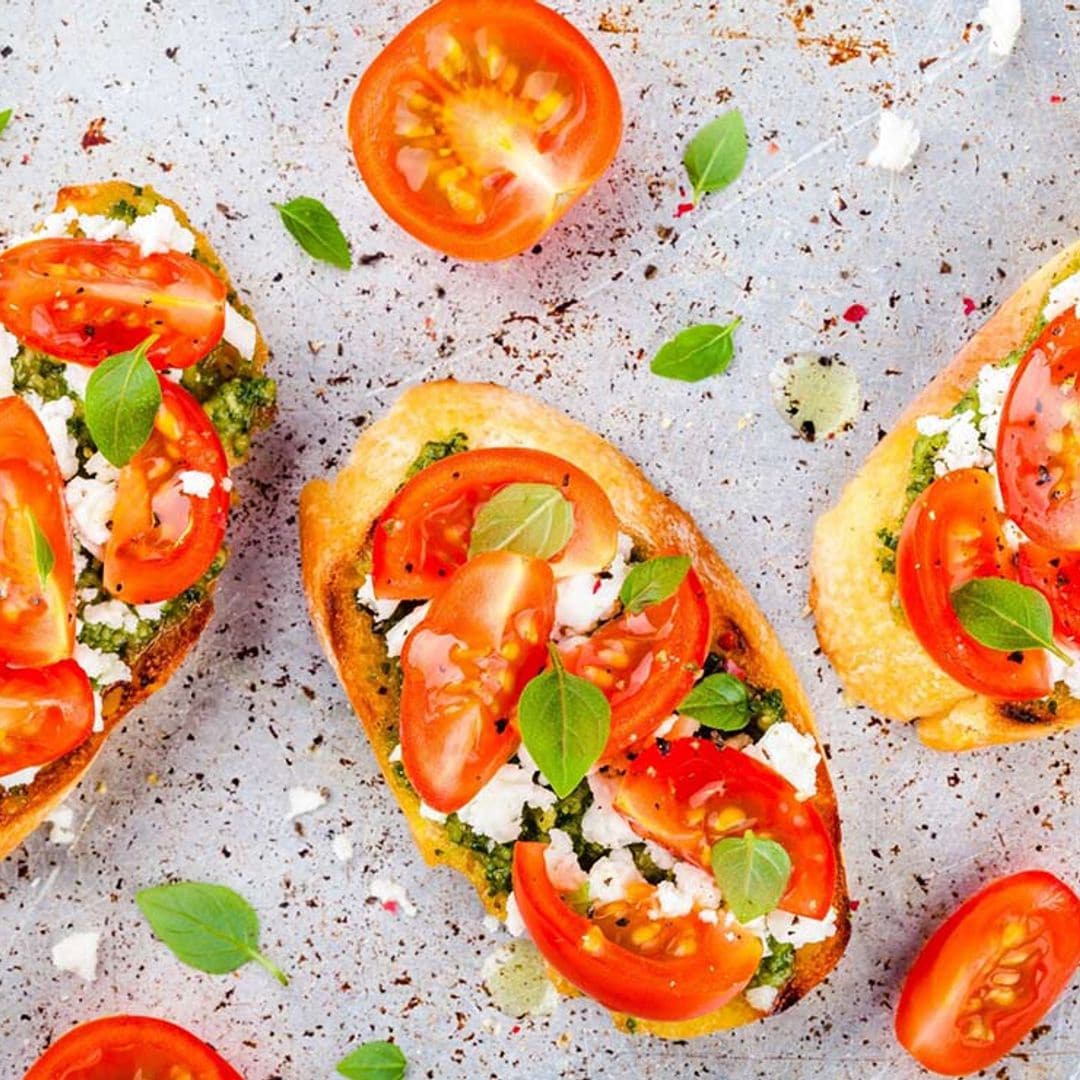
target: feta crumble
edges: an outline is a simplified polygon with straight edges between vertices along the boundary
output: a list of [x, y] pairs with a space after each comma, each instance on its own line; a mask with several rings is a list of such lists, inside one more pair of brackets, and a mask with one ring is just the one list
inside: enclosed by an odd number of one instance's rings
[[34, 393], [27, 393], [22, 398], [36, 414], [47, 434], [57, 460], [60, 472], [65, 481], [70, 480], [77, 473], [79, 466], [78, 443], [69, 433], [68, 422], [74, 414], [75, 404], [70, 397], [65, 396], [46, 402]]
[[70, 934], [53, 945], [51, 953], [54, 966], [61, 971], [72, 973], [88, 982], [94, 982], [96, 975], [98, 949], [101, 936], [100, 931], [83, 931]]
[[103, 652], [80, 642], [76, 642], [73, 658], [99, 690], [103, 690], [116, 683], [131, 681], [132, 674], [130, 668], [116, 654]]
[[805, 945], [816, 944], [827, 940], [835, 934], [837, 929], [835, 908], [830, 908], [823, 920], [816, 920], [777, 909], [765, 916], [765, 924], [768, 934], [778, 942], [792, 945], [797, 949]]
[[[1070, 308], [1074, 308], [1077, 319], [1080, 319], [1080, 273], [1076, 273], [1061, 281], [1050, 290], [1043, 312], [1044, 318], [1049, 322], [1054, 320]], [[3, 352], [3, 344], [0, 338], [0, 356]]]
[[597, 904], [603, 904], [625, 899], [628, 887], [634, 884], [644, 884], [644, 879], [638, 870], [628, 849], [620, 848], [598, 860], [588, 872], [589, 897], [591, 901]]
[[159, 205], [149, 214], [140, 216], [127, 228], [127, 237], [139, 244], [141, 254], [145, 257], [154, 254], [165, 253], [171, 250], [190, 255], [197, 244], [194, 234], [180, 224], [171, 208], [164, 205]]
[[507, 843], [517, 840], [521, 829], [521, 816], [526, 805], [546, 810], [555, 804], [556, 797], [553, 791], [534, 782], [532, 772], [519, 764], [509, 763], [500, 768], [492, 778], [471, 801], [457, 811], [458, 818], [477, 832], [499, 843]]
[[257, 342], [257, 331], [255, 325], [243, 315], [231, 303], [226, 305], [223, 339], [233, 346], [244, 360], [250, 361], [254, 358]]
[[74, 828], [75, 815], [73, 810], [64, 803], [55, 808], [46, 816], [45, 821], [50, 825], [49, 842], [55, 845], [66, 846], [71, 844], [78, 838]]
[[779, 994], [778, 988], [772, 986], [765, 985], [747, 989], [744, 993], [747, 1001], [753, 1009], [763, 1013], [769, 1013], [773, 1009]]
[[64, 496], [69, 512], [73, 532], [78, 542], [89, 552], [99, 558], [110, 534], [111, 520], [117, 497], [117, 484], [94, 477], [75, 476], [66, 484]]
[[314, 812], [327, 803], [327, 797], [325, 792], [319, 789], [307, 788], [298, 786], [288, 789], [288, 798], [289, 808], [283, 820], [290, 821], [299, 816]]
[[640, 838], [634, 831], [627, 820], [613, 808], [615, 783], [594, 772], [587, 779], [594, 800], [583, 816], [582, 833], [585, 839], [602, 847], [612, 849], [639, 842]]
[[14, 369], [13, 362], [18, 354], [20, 346], [17, 339], [2, 326], [0, 326], [0, 398], [10, 396], [14, 393]]
[[215, 486], [215, 480], [212, 474], [195, 470], [183, 470], [178, 475], [181, 492], [186, 495], [207, 500], [212, 493]]
[[99, 624], [130, 633], [137, 631], [139, 623], [139, 619], [132, 608], [114, 598], [100, 603], [87, 604], [82, 608], [80, 616], [84, 623]]
[[979, 18], [987, 27], [990, 33], [988, 50], [991, 55], [1006, 57], [1012, 53], [1022, 25], [1022, 13], [1021, 0], [988, 0], [987, 4], [979, 11]]
[[940, 477], [951, 471], [972, 467], [987, 468], [994, 463], [993, 452], [983, 444], [980, 431], [976, 426], [974, 412], [969, 409], [951, 416], [945, 417], [925, 416], [918, 419], [916, 427], [920, 435], [931, 436], [947, 433], [946, 442], [936, 455], [934, 462], [935, 475]]
[[411, 633], [425, 618], [430, 608], [430, 602], [421, 605], [398, 621], [385, 635], [385, 640], [388, 656], [393, 657], [400, 656], [404, 648], [406, 640]]
[[508, 933], [515, 938], [525, 936], [526, 928], [513, 892], [507, 896], [505, 927]]
[[369, 574], [355, 594], [357, 603], [364, 607], [374, 615], [376, 622], [384, 622], [393, 616], [401, 602], [395, 599], [382, 600], [376, 597], [374, 590], [374, 578]]
[[370, 882], [367, 892], [368, 897], [376, 899], [385, 908], [389, 910], [400, 910], [409, 917], [414, 917], [417, 913], [417, 908], [410, 901], [403, 886], [391, 880], [376, 877]]
[[801, 732], [789, 722], [781, 721], [772, 725], [758, 742], [747, 747], [743, 752], [748, 756], [770, 767], [793, 785], [800, 800], [808, 799], [816, 793], [818, 764], [822, 761], [813, 737]]
[[571, 893], [575, 891], [589, 879], [579, 865], [570, 837], [565, 831], [554, 828], [549, 831], [550, 842], [544, 853], [546, 869], [550, 882], [561, 892]]
[[867, 165], [894, 172], [901, 172], [910, 165], [920, 144], [920, 133], [914, 122], [908, 118], [902, 117], [892, 109], [880, 112], [878, 140], [867, 159]]
[[630, 570], [629, 562], [633, 547], [633, 539], [623, 534], [618, 535], [616, 555], [607, 570], [601, 575], [587, 573], [575, 575], [561, 580], [556, 585], [555, 638], [588, 633], [599, 623], [614, 613], [622, 586]]

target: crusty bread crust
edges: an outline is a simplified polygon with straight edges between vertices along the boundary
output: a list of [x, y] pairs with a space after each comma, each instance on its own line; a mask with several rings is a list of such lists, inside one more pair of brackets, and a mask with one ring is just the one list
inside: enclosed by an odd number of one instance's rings
[[[0, 788], [0, 859], [9, 854], [67, 797], [90, 767], [107, 738], [133, 708], [166, 683], [206, 627], [214, 610], [210, 596], [192, 608], [183, 619], [167, 627], [140, 652], [131, 665], [132, 682], [114, 685], [107, 691], [103, 704], [103, 731], [94, 734], [75, 750], [42, 769], [29, 785], [9, 790]], [[72, 205], [79, 213], [103, 214], [119, 200], [137, 201], [139, 189], [173, 210], [179, 222], [196, 235], [198, 254], [233, 288], [207, 237], [192, 225], [182, 209], [173, 201], [162, 197], [145, 185], [141, 190], [126, 182], [112, 181], [98, 184], [64, 188], [57, 194], [56, 211]], [[258, 333], [254, 366], [262, 371], [269, 355], [262, 333]]]
[[851, 699], [897, 721], [916, 721], [920, 739], [936, 749], [956, 751], [1041, 737], [1080, 724], [1080, 703], [1072, 698], [1057, 702], [1056, 710], [1000, 702], [972, 693], [945, 674], [923, 649], [894, 606], [894, 579], [880, 570], [878, 529], [895, 527], [903, 512], [918, 417], [945, 414], [960, 400], [985, 364], [998, 362], [1027, 341], [1053, 284], [1080, 268], [1080, 242], [1049, 261], [1020, 287], [909, 406], [887, 437], [880, 442], [845, 489], [837, 505], [818, 520], [813, 541], [811, 599], [821, 645], [835, 667]]
[[[505, 899], [489, 897], [481, 863], [472, 853], [449, 842], [444, 827], [420, 816], [418, 798], [390, 764], [389, 755], [397, 741], [398, 707], [396, 682], [389, 676], [384, 645], [372, 627], [372, 617], [356, 605], [355, 592], [366, 576], [372, 527], [426, 441], [443, 438], [458, 430], [467, 433], [470, 449], [513, 446], [543, 449], [567, 459], [590, 474], [609, 495], [623, 530], [648, 550], [677, 550], [689, 554], [707, 590], [715, 634], [730, 630], [740, 645], [729, 654], [745, 669], [753, 683], [782, 690], [791, 721], [801, 730], [818, 737], [806, 696], [774, 632], [744, 588], [682, 509], [657, 491], [636, 466], [596, 433], [533, 399], [494, 385], [445, 381], [408, 389], [388, 414], [360, 436], [345, 467], [335, 478], [310, 481], [301, 495], [300, 527], [303, 580], [315, 629], [365, 729], [383, 773], [403, 809], [420, 850], [429, 864], [446, 863], [469, 877], [490, 913], [505, 917]], [[799, 950], [794, 978], [775, 1011], [789, 1007], [829, 973], [844, 950], [850, 931], [845, 877], [841, 865], [834, 902], [838, 915], [838, 931], [828, 942]], [[636, 1028], [671, 1038], [684, 1038], [746, 1023], [761, 1016], [740, 997], [721, 1010], [687, 1023], [636, 1022]], [[821, 765], [815, 802], [839, 853], [840, 831], [836, 800], [825, 766]], [[572, 994], [572, 988], [560, 980], [560, 989]]]

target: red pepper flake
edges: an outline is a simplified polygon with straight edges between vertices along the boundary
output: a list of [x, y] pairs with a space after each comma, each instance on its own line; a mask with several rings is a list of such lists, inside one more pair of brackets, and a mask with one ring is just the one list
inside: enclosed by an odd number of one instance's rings
[[105, 117], [100, 117], [91, 120], [81, 139], [81, 145], [84, 150], [89, 151], [94, 147], [107, 144], [111, 141], [104, 133]]
[[1055, 105], [1062, 104], [1065, 100], [1063, 96], [1059, 94], [1052, 94], [1049, 98], [1050, 104]]
[[694, 210], [696, 204], [692, 202], [679, 203], [674, 217], [678, 219]]
[[592, 589], [593, 595], [597, 594], [600, 590], [602, 586], [602, 580], [599, 578], [597, 578]]
[[774, 141], [770, 141], [765, 148], [768, 155], [773, 156], [780, 152], [780, 145]]
[[396, 915], [399, 910], [399, 904], [393, 900], [387, 900], [382, 903], [382, 907], [387, 911]]
[[851, 898], [848, 902], [849, 910], [852, 912], [857, 912], [861, 904], [860, 900]]
[[510, 1034], [513, 1035], [520, 1033], [521, 1029], [521, 1025], [515, 1023], [510, 1030]]
[[843, 314], [843, 318], [847, 323], [858, 324], [868, 315], [868, 310], [863, 304], [855, 303], [848, 308]]
[[977, 310], [978, 305], [976, 303], [971, 297], [963, 297], [963, 303], [964, 313], [967, 317]]

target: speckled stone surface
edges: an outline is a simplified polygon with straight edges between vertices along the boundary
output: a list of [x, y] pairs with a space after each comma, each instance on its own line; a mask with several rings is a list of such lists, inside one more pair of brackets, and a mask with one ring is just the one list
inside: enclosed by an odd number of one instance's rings
[[[1064, 0], [1026, 0], [1022, 40], [1007, 62], [988, 57], [976, 0], [874, 3], [822, 0], [809, 18], [784, 0], [744, 2], [561, 0], [609, 61], [623, 91], [629, 125], [616, 168], [534, 254], [496, 266], [463, 266], [426, 252], [384, 219], [356, 177], [342, 128], [356, 76], [420, 3], [158, 2], [77, 4], [5, 0], [0, 6], [0, 105], [17, 113], [0, 142], [1, 230], [25, 231], [58, 184], [117, 176], [151, 182], [183, 203], [208, 231], [261, 320], [281, 387], [281, 418], [238, 483], [244, 498], [215, 621], [175, 682], [127, 722], [73, 800], [79, 839], [63, 848], [40, 832], [0, 867], [0, 1075], [17, 1078], [46, 1042], [78, 1020], [117, 1010], [158, 1013], [190, 1026], [221, 1048], [249, 1080], [325, 1077], [355, 1041], [393, 1036], [410, 1056], [413, 1078], [901, 1078], [919, 1074], [891, 1038], [891, 1008], [911, 954], [944, 912], [991, 874], [1036, 863], [1078, 880], [1080, 817], [1074, 794], [1080, 737], [948, 759], [920, 746], [912, 733], [845, 706], [805, 613], [810, 526], [904, 404], [1001, 299], [1080, 228], [1080, 12]], [[552, 1019], [518, 1026], [495, 1011], [479, 987], [479, 965], [502, 935], [485, 933], [474, 894], [455, 874], [424, 868], [308, 625], [297, 580], [295, 501], [303, 478], [337, 467], [358, 430], [412, 380], [446, 374], [501, 380], [536, 393], [595, 425], [692, 511], [774, 620], [813, 697], [842, 806], [855, 915], [853, 940], [839, 971], [795, 1009], [762, 1025], [681, 1045], [619, 1035], [592, 1003], [564, 1004]], [[266, 949], [294, 978], [286, 991], [255, 966], [217, 979], [185, 969], [151, 937], [132, 900], [135, 890], [176, 874], [239, 888], [261, 911]], [[778, 358], [803, 348], [838, 354], [859, 372], [866, 403], [853, 432], [832, 444], [799, 443], [771, 407], [766, 373]], [[729, 101], [747, 114], [753, 151], [741, 181], [677, 220], [684, 139]], [[694, 387], [658, 381], [646, 369], [655, 347], [691, 319], [744, 317], [731, 374]], [[326, 199], [349, 233], [360, 265], [347, 275], [311, 262], [283, 231], [270, 204], [301, 193]], [[1080, 1075], [1080, 1002], [1075, 985], [1043, 1027], [995, 1075], [1059, 1080]], [[912, 168], [898, 177], [865, 167], [881, 104], [892, 101], [920, 125], [924, 143]], [[68, 931], [102, 930], [98, 979], [90, 985], [52, 969], [49, 948]], [[364, 900], [376, 873], [401, 881], [420, 910], [412, 919]], [[323, 809], [287, 824], [287, 791], [296, 784], [328, 790]], [[330, 839], [345, 831], [356, 845], [351, 863], [336, 861]], [[83, 133], [100, 116], [108, 142], [84, 150]], [[856, 301], [869, 311], [856, 327], [840, 317]], [[844, 38], [863, 42], [845, 62]]]

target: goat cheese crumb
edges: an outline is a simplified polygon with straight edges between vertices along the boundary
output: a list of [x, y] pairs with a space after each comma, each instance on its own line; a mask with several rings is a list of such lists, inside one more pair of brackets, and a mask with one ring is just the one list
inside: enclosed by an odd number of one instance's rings
[[779, 993], [778, 988], [766, 985], [750, 988], [745, 991], [745, 997], [750, 1006], [759, 1012], [770, 1013], [775, 1003]]
[[569, 835], [563, 830], [554, 828], [549, 831], [550, 842], [544, 854], [548, 877], [555, 888], [563, 892], [573, 892], [586, 882], [587, 876], [581, 869]]
[[881, 111], [879, 119], [879, 130], [877, 143], [867, 158], [867, 165], [894, 172], [901, 172], [910, 165], [921, 142], [920, 132], [912, 120], [901, 116], [892, 109]]
[[331, 843], [331, 848], [334, 855], [337, 860], [342, 863], [347, 863], [352, 859], [354, 850], [353, 842], [347, 834], [343, 833], [338, 833], [333, 836]]
[[86, 239], [97, 241], [108, 241], [118, 239], [125, 236], [128, 231], [127, 223], [121, 218], [111, 218], [105, 215], [81, 215], [78, 219], [78, 225]]
[[526, 805], [545, 810], [556, 803], [554, 792], [535, 783], [531, 770], [518, 764], [509, 763], [502, 766], [474, 798], [457, 812], [458, 818], [477, 832], [502, 844], [517, 840], [520, 833], [522, 813]]
[[178, 475], [180, 489], [183, 494], [198, 498], [205, 499], [209, 498], [215, 486], [215, 480], [212, 474], [196, 470], [183, 470]]
[[95, 368], [73, 362], [65, 365], [64, 378], [69, 389], [81, 399], [85, 399], [87, 387], [91, 376]]
[[513, 892], [507, 897], [505, 928], [515, 938], [525, 936], [526, 928]]
[[232, 345], [243, 359], [251, 361], [254, 357], [257, 341], [257, 333], [255, 325], [243, 315], [230, 303], [226, 305], [223, 337], [225, 341]]
[[112, 599], [100, 603], [88, 604], [83, 607], [80, 616], [84, 623], [101, 624], [113, 629], [118, 629], [130, 633], [138, 629], [139, 620], [132, 608], [122, 602]]
[[110, 535], [111, 520], [116, 501], [117, 483], [100, 480], [95, 477], [74, 476], [65, 487], [65, 499], [71, 518], [72, 529], [78, 542], [93, 555], [99, 556]]
[[772, 725], [758, 742], [746, 748], [743, 753], [771, 767], [794, 787], [800, 800], [810, 798], [816, 793], [817, 771], [821, 758], [813, 738], [801, 732], [789, 722], [781, 721]]
[[991, 453], [995, 450], [1004, 402], [1017, 370], [1016, 366], [1010, 365], [1005, 367], [989, 364], [981, 369], [977, 378], [977, 388], [981, 417], [979, 428], [983, 444]]
[[140, 252], [144, 257], [172, 250], [190, 255], [194, 250], [196, 241], [193, 233], [179, 224], [172, 209], [167, 206], [159, 205], [149, 214], [138, 217], [127, 230], [128, 237], [140, 245]]
[[77, 473], [79, 465], [78, 442], [69, 434], [68, 423], [74, 413], [75, 404], [71, 398], [65, 396], [46, 402], [34, 393], [28, 393], [22, 398], [35, 412], [47, 434], [57, 460], [60, 472], [65, 481], [69, 480]]
[[624, 899], [629, 885], [644, 883], [644, 879], [638, 870], [628, 849], [620, 848], [597, 861], [589, 871], [588, 880], [590, 900], [598, 904], [608, 903]]
[[307, 788], [298, 786], [288, 789], [288, 798], [289, 808], [284, 820], [289, 821], [299, 816], [313, 812], [323, 806], [327, 801], [326, 793], [319, 789]]
[[400, 910], [409, 917], [414, 917], [417, 913], [417, 909], [410, 901], [403, 886], [389, 879], [375, 878], [369, 884], [367, 892], [368, 897], [376, 899], [386, 909], [392, 911]]
[[1021, 0], [990, 0], [979, 12], [979, 18], [989, 28], [990, 36], [988, 50], [992, 56], [1006, 57], [1012, 53], [1022, 25], [1022, 13]]
[[83, 931], [70, 934], [52, 946], [52, 961], [55, 967], [61, 971], [73, 973], [87, 982], [93, 982], [96, 977], [98, 947], [101, 936], [100, 931]]
[[400, 602], [395, 599], [382, 600], [376, 597], [374, 590], [374, 578], [369, 574], [356, 593], [356, 602], [375, 615], [375, 622], [384, 622], [394, 615]]
[[938, 452], [934, 461], [935, 476], [941, 476], [957, 469], [972, 467], [986, 468], [993, 464], [993, 452], [983, 445], [979, 430], [975, 423], [975, 413], [969, 409], [953, 416], [944, 417], [932, 416], [919, 417], [915, 425], [920, 435], [931, 436], [947, 433], [945, 445]]
[[721, 902], [721, 896], [712, 875], [688, 863], [676, 863], [674, 871], [675, 882], [663, 881], [656, 886], [655, 905], [649, 914], [654, 919], [679, 917], [689, 914], [695, 907], [715, 912]]
[[[1043, 313], [1045, 319], [1049, 322], [1054, 320], [1071, 307], [1075, 309], [1076, 317], [1080, 320], [1080, 271], [1060, 282], [1050, 290]], [[0, 337], [0, 355], [3, 355], [3, 343]]]
[[74, 659], [98, 689], [103, 690], [116, 683], [131, 681], [131, 669], [115, 654], [100, 651], [78, 641], [75, 646]]
[[829, 939], [837, 932], [835, 908], [830, 908], [823, 920], [816, 920], [777, 909], [765, 916], [765, 925], [770, 936], [780, 943], [787, 943], [799, 948], [805, 945], [819, 943]]
[[430, 608], [430, 602], [421, 605], [407, 615], [402, 618], [386, 633], [385, 640], [388, 656], [393, 657], [400, 656], [404, 648], [406, 640], [411, 633], [425, 618]]
[[0, 398], [11, 396], [14, 392], [14, 368], [13, 363], [18, 354], [20, 347], [17, 339], [2, 326], [0, 326]]
[[45, 821], [50, 824], [49, 839], [50, 844], [66, 846], [72, 844], [77, 837], [74, 827], [75, 812], [64, 803], [55, 808], [46, 816]]
[[630, 570], [629, 562], [633, 547], [633, 539], [623, 534], [618, 535], [616, 556], [603, 575], [583, 573], [560, 580], [556, 585], [555, 638], [588, 633], [591, 629], [614, 612], [622, 586]]
[[629, 823], [613, 806], [614, 783], [594, 772], [588, 778], [588, 783], [593, 795], [593, 801], [583, 816], [582, 833], [585, 839], [608, 849], [623, 847], [640, 841], [640, 837], [634, 832]]

